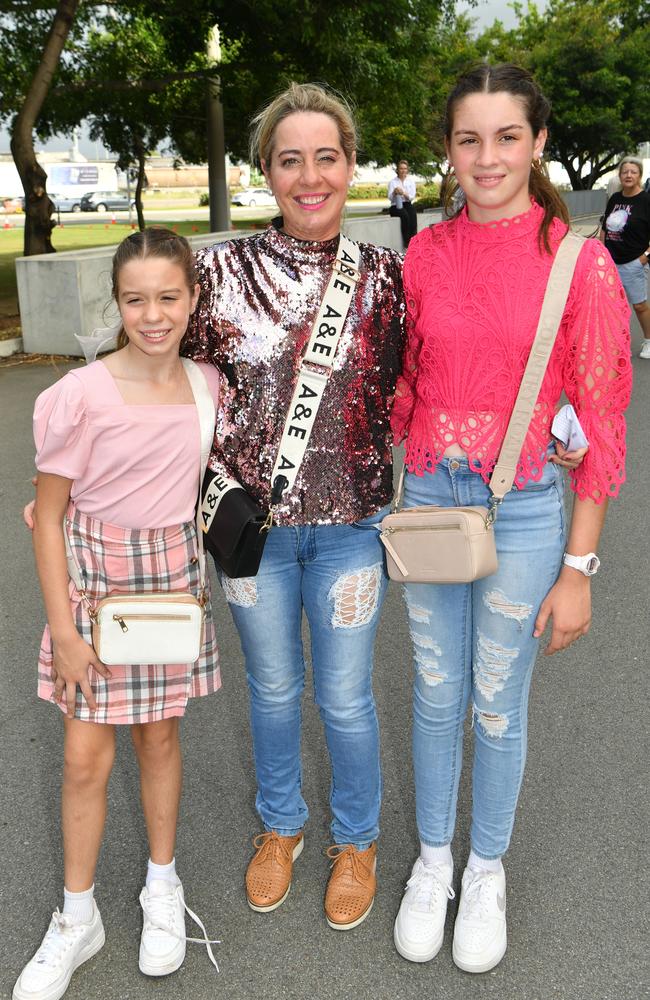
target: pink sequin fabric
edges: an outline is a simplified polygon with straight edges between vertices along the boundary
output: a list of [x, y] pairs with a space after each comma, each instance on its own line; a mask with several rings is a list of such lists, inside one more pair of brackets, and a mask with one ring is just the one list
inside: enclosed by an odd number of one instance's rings
[[[539, 246], [537, 234], [544, 211], [533, 201], [529, 213], [493, 224], [473, 224], [465, 211], [453, 219], [423, 231], [411, 241], [403, 269], [407, 309], [407, 342], [403, 375], [399, 378], [392, 423], [397, 442], [405, 438], [407, 468], [418, 474], [432, 470], [449, 445], [458, 444], [467, 454], [473, 467], [487, 483], [499, 452], [536, 330], [552, 259]], [[599, 501], [617, 494], [625, 476], [625, 409], [629, 401], [632, 383], [629, 338], [629, 308], [613, 262], [600, 242], [588, 239], [580, 253], [565, 312], [517, 470], [516, 485], [540, 479], [550, 438], [550, 426], [563, 390], [574, 406], [591, 447], [571, 479], [578, 496]], [[549, 230], [553, 255], [567, 227], [557, 218]]]
[[[260, 503], [269, 504], [271, 475], [300, 362], [335, 259], [339, 237], [325, 242], [301, 242], [272, 227], [255, 236], [225, 242], [197, 252], [201, 296], [181, 351], [193, 359], [211, 362], [224, 374], [215, 448], [210, 463], [214, 469], [225, 468]], [[384, 248], [361, 244], [361, 277], [340, 340], [334, 366], [296, 484], [278, 509], [278, 522], [285, 525], [351, 523], [374, 513], [390, 500], [392, 492], [390, 410], [402, 358], [404, 311], [400, 255]]]

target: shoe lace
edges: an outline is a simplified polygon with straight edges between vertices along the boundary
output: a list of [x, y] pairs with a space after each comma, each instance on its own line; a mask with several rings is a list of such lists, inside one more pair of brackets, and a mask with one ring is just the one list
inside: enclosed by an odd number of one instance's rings
[[350, 874], [355, 880], [364, 885], [372, 874], [371, 867], [362, 860], [360, 856], [360, 852], [351, 844], [343, 845], [335, 844], [326, 849], [326, 854], [332, 861], [330, 868], [332, 869], [336, 868], [341, 870], [341, 874]]
[[74, 942], [83, 926], [77, 923], [73, 923], [69, 916], [60, 912], [57, 907], [52, 916], [52, 920], [41, 946], [34, 957], [34, 962], [47, 967], [56, 967], [59, 963], [63, 954]]
[[289, 839], [280, 837], [274, 830], [256, 835], [253, 839], [253, 845], [258, 853], [257, 859], [262, 862], [267, 860], [274, 861], [279, 858], [284, 861], [292, 861], [292, 854], [289, 845]]
[[146, 918], [152, 926], [181, 940], [191, 943], [204, 944], [210, 960], [218, 973], [219, 968], [211, 946], [220, 944], [221, 940], [208, 938], [205, 926], [196, 913], [182, 900], [184, 910], [202, 931], [203, 937], [190, 937], [177, 931], [173, 925], [173, 916], [176, 904], [176, 895], [175, 891], [158, 895], [147, 895], [144, 888], [139, 899]]
[[442, 868], [437, 865], [426, 865], [419, 859], [406, 885], [406, 889], [413, 888], [413, 905], [417, 908], [430, 909], [437, 894], [442, 888], [448, 899], [455, 899], [455, 893], [448, 881], [445, 873]]
[[464, 914], [466, 920], [481, 919], [486, 917], [488, 911], [486, 897], [486, 890], [490, 887], [493, 876], [492, 872], [482, 871], [472, 872], [472, 877], [463, 888]]

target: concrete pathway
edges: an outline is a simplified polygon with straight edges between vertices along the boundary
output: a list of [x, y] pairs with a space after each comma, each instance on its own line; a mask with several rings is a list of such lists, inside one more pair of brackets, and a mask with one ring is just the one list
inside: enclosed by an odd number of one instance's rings
[[[110, 811], [97, 879], [97, 893], [108, 936], [103, 952], [77, 972], [66, 996], [71, 1000], [147, 1000], [164, 995], [185, 1000], [419, 1000], [423, 997], [445, 1000], [635, 1000], [648, 995], [647, 868], [648, 599], [650, 466], [645, 451], [650, 392], [650, 362], [634, 359], [636, 386], [630, 413], [628, 484], [611, 510], [601, 549], [602, 569], [594, 584], [594, 625], [589, 635], [565, 654], [539, 662], [533, 684], [527, 768], [512, 845], [507, 857], [509, 950], [495, 971], [474, 978], [455, 969], [450, 956], [455, 902], [450, 905], [446, 940], [440, 955], [430, 964], [414, 965], [399, 958], [392, 945], [392, 925], [417, 847], [410, 759], [410, 659], [406, 621], [398, 587], [390, 588], [377, 643], [375, 686], [381, 723], [385, 788], [379, 858], [379, 889], [373, 913], [356, 931], [343, 934], [328, 930], [321, 907], [327, 875], [328, 765], [319, 718], [312, 703], [310, 678], [305, 699], [304, 760], [305, 791], [311, 810], [304, 853], [297, 864], [293, 888], [285, 904], [272, 915], [256, 915], [246, 905], [242, 889], [251, 836], [258, 831], [242, 657], [229, 613], [219, 595], [215, 601], [225, 682], [221, 694], [192, 705], [184, 721], [185, 787], [177, 855], [188, 901], [222, 943], [218, 950], [221, 972], [218, 977], [199, 946], [190, 946], [184, 967], [167, 981], [146, 980], [137, 970], [140, 917], [138, 901], [147, 855], [134, 762], [127, 732], [120, 732], [119, 751], [110, 789]], [[3, 535], [0, 595], [2, 809], [0, 819], [2, 930], [0, 940], [0, 998], [8, 998], [19, 970], [34, 950], [61, 895], [61, 850], [58, 823], [58, 791], [61, 773], [61, 721], [56, 710], [35, 698], [35, 669], [43, 612], [33, 568], [29, 537], [20, 520], [21, 505], [30, 496], [33, 453], [30, 422], [34, 397], [63, 371], [41, 364], [0, 370], [2, 483], [0, 494]], [[470, 791], [466, 767], [461, 790], [455, 849], [457, 880], [468, 849]]]

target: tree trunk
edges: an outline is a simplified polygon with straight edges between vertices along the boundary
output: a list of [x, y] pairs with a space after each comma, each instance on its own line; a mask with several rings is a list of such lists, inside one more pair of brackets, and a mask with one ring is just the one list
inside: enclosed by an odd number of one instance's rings
[[33, 143], [33, 130], [46, 97], [77, 10], [80, 0], [59, 0], [40, 63], [32, 79], [21, 109], [14, 122], [11, 140], [11, 152], [25, 192], [24, 256], [55, 251], [50, 239], [54, 224], [51, 219], [53, 205], [46, 193], [47, 175], [36, 159]]
[[145, 177], [145, 150], [142, 144], [138, 141], [136, 145], [138, 168], [135, 196], [135, 204], [138, 222], [138, 227], [141, 232], [145, 227], [145, 220], [143, 211], [142, 194]]

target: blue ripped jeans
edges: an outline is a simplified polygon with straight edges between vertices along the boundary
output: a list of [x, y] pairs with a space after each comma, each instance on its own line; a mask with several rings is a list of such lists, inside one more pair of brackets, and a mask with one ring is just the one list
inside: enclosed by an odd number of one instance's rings
[[[558, 577], [566, 537], [561, 469], [547, 462], [541, 481], [508, 493], [499, 509], [495, 530], [499, 565], [495, 574], [467, 585], [408, 584], [404, 588], [415, 660], [413, 745], [417, 822], [421, 841], [434, 847], [449, 844], [453, 837], [462, 757], [463, 726], [470, 697], [472, 701], [474, 746], [471, 845], [476, 854], [487, 859], [500, 857], [509, 845], [526, 757], [528, 695], [539, 641], [531, 636], [540, 604]], [[444, 458], [433, 473], [407, 474], [404, 507], [426, 504], [452, 505], [487, 505], [489, 489], [463, 458]]]
[[330, 803], [332, 814], [331, 832], [334, 843], [366, 848], [378, 836], [381, 789], [378, 724], [371, 682], [375, 636], [387, 585], [382, 550], [375, 524], [388, 512], [387, 508], [356, 524], [272, 527], [257, 577], [236, 580], [220, 577], [243, 646], [250, 696], [250, 713], [257, 782], [256, 807], [265, 828], [289, 836], [301, 831], [309, 813], [302, 794], [301, 743], [301, 708], [305, 671], [301, 630], [303, 608], [310, 627], [314, 693], [324, 726], [331, 767]]

